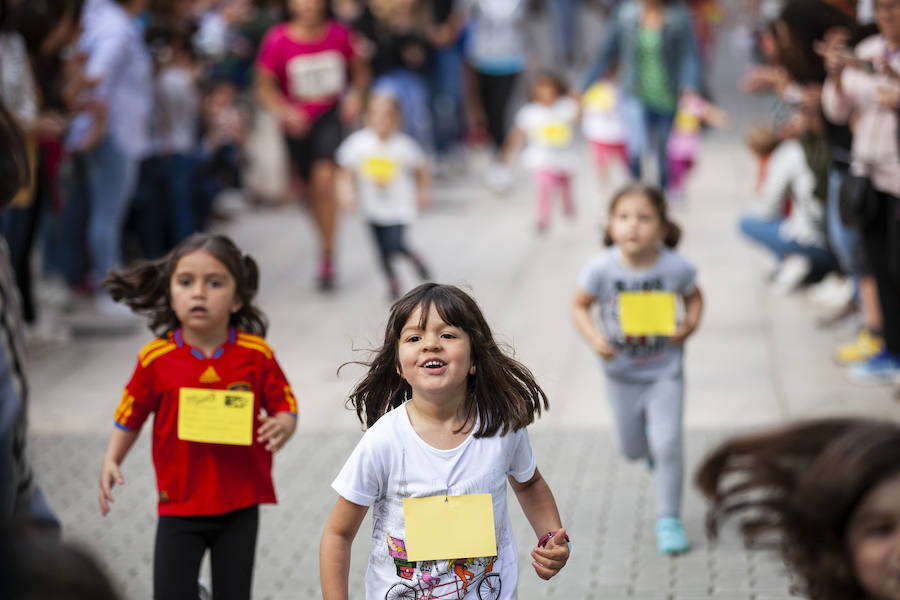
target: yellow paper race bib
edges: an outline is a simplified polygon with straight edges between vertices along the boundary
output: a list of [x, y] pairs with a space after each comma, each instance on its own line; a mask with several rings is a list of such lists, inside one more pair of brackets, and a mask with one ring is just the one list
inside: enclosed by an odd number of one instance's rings
[[625, 336], [645, 336], [649, 335], [670, 336], [674, 334], [676, 327], [676, 301], [675, 294], [671, 292], [651, 291], [647, 292], [621, 292], [618, 297], [619, 303], [620, 320]]
[[252, 444], [254, 407], [254, 392], [195, 388], [180, 388], [177, 429], [179, 439], [185, 441], [248, 446]]
[[612, 111], [615, 105], [615, 98], [613, 89], [608, 83], [596, 83], [589, 88], [584, 96], [584, 100], [585, 106], [588, 110], [600, 112], [607, 112]]
[[541, 127], [539, 131], [539, 138], [544, 145], [556, 147], [563, 147], [568, 145], [572, 139], [572, 129], [567, 123], [553, 123]]
[[701, 123], [699, 117], [692, 113], [685, 111], [681, 111], [677, 113], [675, 121], [675, 127], [678, 132], [693, 133], [699, 131]]
[[375, 156], [367, 158], [364, 162], [362, 168], [363, 175], [373, 181], [378, 185], [384, 186], [389, 184], [395, 179], [398, 169], [397, 164], [389, 159]]
[[438, 496], [418, 498], [404, 498], [403, 503], [406, 537], [406, 553], [409, 561], [444, 560], [493, 556], [497, 555], [492, 499], [491, 494], [473, 494], [458, 496]]

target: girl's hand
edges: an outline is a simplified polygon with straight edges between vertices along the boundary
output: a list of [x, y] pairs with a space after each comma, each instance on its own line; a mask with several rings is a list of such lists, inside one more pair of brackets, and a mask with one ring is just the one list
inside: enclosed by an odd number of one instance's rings
[[558, 573], [565, 565], [569, 557], [570, 552], [566, 539], [566, 533], [564, 529], [560, 529], [549, 539], [543, 548], [539, 547], [534, 548], [531, 553], [533, 560], [533, 566], [538, 576], [545, 580], [548, 580]]
[[595, 346], [595, 350], [604, 360], [608, 361], [615, 357], [617, 352], [615, 348], [605, 337], [596, 342]]
[[265, 448], [266, 450], [274, 453], [281, 449], [292, 435], [296, 427], [296, 417], [286, 412], [282, 412], [278, 413], [273, 416], [267, 416], [261, 411], [259, 415], [259, 419], [263, 424], [257, 429], [258, 439], [259, 442], [268, 442]]
[[109, 503], [115, 502], [112, 493], [112, 489], [115, 484], [124, 485], [125, 481], [120, 471], [119, 466], [114, 460], [105, 457], [102, 464], [99, 485], [98, 503], [102, 516], [106, 516], [110, 510]]
[[306, 115], [291, 105], [286, 105], [281, 109], [280, 119], [284, 127], [288, 134], [294, 137], [302, 137], [306, 135], [311, 125]]
[[687, 326], [683, 324], [678, 327], [674, 334], [671, 337], [671, 342], [674, 344], [679, 345], [683, 344], [688, 337], [694, 332], [696, 328]]

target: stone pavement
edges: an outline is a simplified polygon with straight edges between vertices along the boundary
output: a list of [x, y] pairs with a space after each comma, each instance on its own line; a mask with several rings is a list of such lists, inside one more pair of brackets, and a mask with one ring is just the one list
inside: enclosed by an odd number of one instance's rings
[[[530, 569], [527, 555], [534, 538], [513, 498], [511, 512], [521, 555], [520, 597], [722, 599], [788, 598], [788, 585], [775, 559], [741, 549], [730, 531], [713, 548], [703, 540], [703, 507], [691, 488], [686, 489], [685, 525], [696, 546], [687, 556], [661, 559], [653, 546], [653, 487], [645, 467], [618, 458], [597, 363], [570, 323], [568, 309], [579, 269], [598, 248], [600, 226], [612, 186], [599, 183], [585, 152], [576, 183], [579, 218], [571, 223], [558, 218], [544, 237], [534, 234], [531, 179], [523, 173], [512, 192], [502, 197], [487, 193], [476, 176], [461, 176], [435, 185], [434, 206], [412, 229], [412, 242], [428, 260], [438, 281], [466, 285], [477, 298], [494, 330], [534, 372], [550, 397], [551, 409], [531, 430], [540, 468], [551, 484], [575, 546], [569, 566], [551, 583], [540, 582]], [[774, 296], [763, 281], [770, 261], [736, 236], [736, 217], [750, 203], [755, 167], [735, 132], [710, 134], [690, 185], [689, 200], [672, 211], [685, 233], [681, 251], [698, 265], [707, 307], [701, 329], [688, 343], [686, 428], [688, 472], [717, 440], [738, 430], [826, 414], [861, 414], [898, 419], [900, 408], [890, 389], [851, 387], [829, 359], [834, 346], [852, 335], [850, 328], [824, 332], [813, 327], [816, 313], [802, 295]], [[317, 557], [321, 528], [336, 497], [328, 486], [361, 433], [359, 425], [342, 403], [363, 369], [350, 365], [337, 377], [336, 368], [378, 344], [390, 306], [366, 227], [357, 214], [347, 215], [341, 223], [338, 291], [327, 296], [314, 291], [315, 241], [308, 217], [295, 206], [244, 212], [224, 229], [262, 265], [260, 303], [273, 324], [268, 338], [297, 393], [302, 414], [296, 436], [276, 458], [275, 477], [281, 504], [263, 509], [253, 596], [259, 599], [319, 597]], [[117, 490], [112, 515], [101, 519], [96, 506], [96, 481], [115, 406], [148, 332], [118, 337], [78, 337], [70, 346], [43, 354], [30, 364], [33, 393], [30, 448], [39, 478], [69, 537], [84, 543], [99, 556], [129, 599], [149, 599], [156, 496], [146, 430], [123, 465], [127, 485]], [[717, 98], [743, 126], [761, 112], [758, 104], [734, 92], [733, 81], [740, 67], [736, 46], [726, 35], [716, 70]], [[360, 599], [368, 536], [360, 534], [354, 547], [351, 586]], [[410, 287], [416, 283], [409, 270], [403, 272]]]

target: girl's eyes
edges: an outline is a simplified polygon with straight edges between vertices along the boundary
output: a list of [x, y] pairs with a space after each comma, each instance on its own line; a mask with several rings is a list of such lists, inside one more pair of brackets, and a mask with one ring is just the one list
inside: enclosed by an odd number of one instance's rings
[[892, 535], [894, 532], [894, 523], [884, 522], [886, 523], [874, 523], [865, 528], [865, 535], [872, 537], [884, 537]]
[[416, 335], [412, 335], [412, 336], [407, 337], [406, 341], [409, 342], [416, 342], [420, 340], [421, 336]]
[[452, 333], [446, 332], [441, 334], [441, 337], [447, 339], [453, 339], [457, 336]]

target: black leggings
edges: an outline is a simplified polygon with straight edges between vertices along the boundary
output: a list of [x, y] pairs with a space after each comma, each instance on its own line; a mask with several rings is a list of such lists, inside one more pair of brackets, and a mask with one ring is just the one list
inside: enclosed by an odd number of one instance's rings
[[216, 600], [248, 600], [251, 596], [252, 577], [259, 516], [258, 505], [219, 515], [182, 517], [178, 516], [161, 516], [158, 523], [154, 557], [154, 599], [159, 600], [198, 600], [198, 576], [202, 558], [208, 547], [211, 553], [211, 562], [213, 595]]
[[879, 191], [880, 210], [878, 216], [863, 233], [862, 238], [865, 250], [867, 263], [876, 282], [883, 320], [883, 333], [887, 352], [900, 357], [900, 199]]
[[487, 128], [492, 141], [498, 149], [502, 147], [508, 132], [507, 121], [507, 108], [518, 77], [517, 73], [505, 75], [493, 75], [477, 72], [477, 77], [479, 96], [485, 115]]
[[423, 279], [428, 279], [427, 269], [418, 256], [409, 249], [405, 241], [405, 225], [400, 224], [392, 225], [381, 225], [369, 223], [378, 248], [383, 270], [388, 279], [394, 281], [396, 276], [390, 261], [395, 254], [404, 255], [411, 261]]

